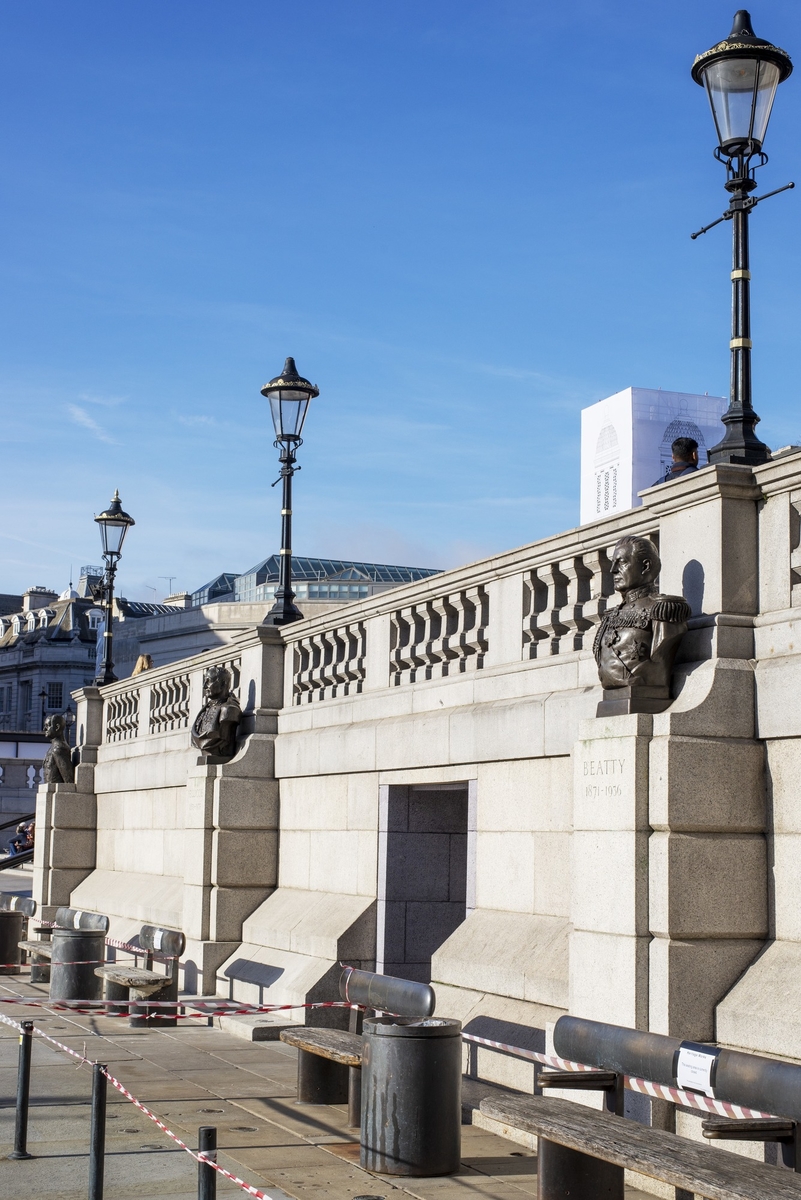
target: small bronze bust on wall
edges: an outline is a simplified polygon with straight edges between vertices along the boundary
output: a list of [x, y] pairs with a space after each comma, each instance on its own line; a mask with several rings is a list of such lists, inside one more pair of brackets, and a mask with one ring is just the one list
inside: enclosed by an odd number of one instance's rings
[[622, 594], [622, 604], [604, 615], [592, 646], [604, 692], [596, 716], [661, 712], [671, 704], [670, 685], [673, 664], [680, 641], [686, 630], [691, 608], [683, 597], [659, 594], [654, 583], [662, 566], [654, 544], [644, 537], [626, 536], [618, 541], [613, 551], [612, 576], [616, 590]]
[[241, 714], [240, 702], [231, 691], [231, 673], [222, 665], [213, 665], [205, 670], [203, 687], [204, 703], [192, 726], [191, 744], [206, 754], [223, 759], [232, 758], [236, 751], [236, 736]]
[[50, 746], [44, 759], [43, 766], [43, 777], [45, 782], [49, 784], [63, 783], [70, 784], [74, 783], [74, 767], [72, 761], [72, 751], [64, 735], [65, 725], [65, 717], [60, 714], [55, 714], [48, 717], [44, 724], [44, 733], [50, 740]]

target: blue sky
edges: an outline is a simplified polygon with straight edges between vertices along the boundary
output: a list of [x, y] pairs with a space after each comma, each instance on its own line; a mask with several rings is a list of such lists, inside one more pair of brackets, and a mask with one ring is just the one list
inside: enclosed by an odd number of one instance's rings
[[[245, 570], [278, 547], [280, 500], [269, 413], [258, 391], [290, 355], [322, 391], [307, 420], [295, 501], [295, 548], [300, 553], [446, 567], [533, 540], [578, 523], [579, 409], [629, 385], [727, 393], [730, 229], [726, 224], [693, 243], [688, 233], [718, 216], [726, 203], [707, 102], [688, 74], [694, 55], [728, 33], [735, 5], [714, 0], [673, 0], [666, 6], [635, 0], [401, 0], [170, 0], [70, 1], [0, 2], [0, 218], [1, 592], [37, 583], [66, 587], [70, 567], [99, 560], [93, 517], [117, 487], [135, 520], [120, 571], [122, 592], [145, 600], [174, 586], [193, 589], [221, 570]], [[752, 219], [755, 402], [763, 438], [774, 447], [801, 438], [797, 375], [801, 189], [769, 201]], [[768, 137], [763, 191], [800, 177], [801, 68], [779, 91]], [[763, 0], [751, 8], [756, 30], [801, 59], [801, 9], [796, 0]]]

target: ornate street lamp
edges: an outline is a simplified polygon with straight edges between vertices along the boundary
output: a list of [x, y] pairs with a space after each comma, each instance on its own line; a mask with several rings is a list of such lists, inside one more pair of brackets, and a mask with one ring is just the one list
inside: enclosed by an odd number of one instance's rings
[[265, 385], [260, 393], [269, 399], [276, 437], [274, 444], [280, 451], [279, 460], [281, 464], [280, 476], [272, 486], [283, 480], [282, 527], [282, 538], [279, 567], [279, 585], [272, 608], [265, 619], [266, 624], [284, 625], [300, 619], [304, 616], [294, 603], [295, 596], [291, 586], [291, 552], [292, 476], [297, 469], [295, 451], [302, 443], [301, 434], [311, 398], [319, 396], [319, 389], [298, 374], [293, 357], [287, 357], [281, 374]]
[[108, 509], [94, 518], [100, 529], [103, 556], [106, 566], [103, 581], [92, 589], [94, 598], [103, 601], [105, 609], [104, 640], [102, 665], [98, 672], [96, 684], [100, 686], [117, 681], [113, 671], [112, 642], [114, 579], [124, 540], [129, 527], [135, 524], [134, 519], [122, 509], [118, 490], [116, 490]]
[[727, 429], [721, 441], [708, 451], [709, 463], [763, 463], [771, 457], [768, 447], [756, 436], [754, 428], [759, 419], [752, 406], [750, 307], [749, 213], [762, 200], [794, 186], [793, 182], [757, 198], [750, 194], [757, 186], [753, 172], [769, 160], [762, 148], [778, 84], [792, 73], [792, 63], [787, 52], [755, 36], [748, 11], [737, 11], [730, 36], [696, 58], [692, 70], [693, 79], [707, 90], [718, 139], [715, 157], [727, 167], [726, 188], [731, 197], [728, 210], [720, 218], [692, 235], [693, 239], [724, 220], [733, 221], [731, 374], [730, 405], [722, 419]]

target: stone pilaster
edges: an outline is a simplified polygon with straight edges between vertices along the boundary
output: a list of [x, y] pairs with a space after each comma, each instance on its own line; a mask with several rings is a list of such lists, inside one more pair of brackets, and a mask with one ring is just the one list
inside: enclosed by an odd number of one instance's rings
[[276, 710], [257, 710], [251, 717], [253, 730], [239, 754], [229, 763], [208, 762], [202, 755], [186, 780], [183, 922], [187, 941], [186, 958], [197, 964], [199, 992], [214, 993], [216, 971], [242, 941], [242, 923], [277, 886], [278, 841], [278, 784], [274, 776], [274, 745], [277, 721]]
[[86, 687], [71, 694], [77, 703], [76, 727], [79, 759], [73, 784], [43, 784], [37, 789], [35, 831], [33, 897], [37, 903], [41, 919], [52, 919], [57, 907], [70, 904], [70, 892], [95, 869], [97, 836], [97, 807], [94, 789], [94, 772], [97, 759], [97, 749], [102, 737], [102, 699], [96, 687]]
[[571, 866], [570, 1010], [573, 1015], [640, 1028], [648, 1027], [648, 752], [653, 718], [645, 713], [583, 721], [574, 751], [573, 828]]

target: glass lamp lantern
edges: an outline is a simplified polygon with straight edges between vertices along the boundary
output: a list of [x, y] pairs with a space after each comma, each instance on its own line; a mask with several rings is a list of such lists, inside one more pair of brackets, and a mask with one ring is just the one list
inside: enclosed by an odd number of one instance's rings
[[93, 519], [99, 525], [104, 556], [120, 557], [122, 547], [128, 528], [135, 524], [134, 519], [122, 509], [118, 490], [115, 490], [114, 496], [107, 510], [98, 515]]
[[319, 395], [319, 389], [298, 374], [293, 357], [287, 357], [282, 373], [263, 386], [260, 393], [270, 400], [271, 411], [277, 442], [298, 446], [302, 440], [301, 436], [310, 400]]
[[777, 87], [792, 73], [792, 63], [787, 52], [753, 35], [750, 15], [747, 10], [739, 10], [735, 16], [732, 30], [728, 37], [696, 58], [692, 70], [693, 79], [706, 89], [717, 133], [720, 154], [726, 159], [760, 152], [764, 141]]

